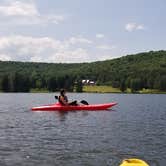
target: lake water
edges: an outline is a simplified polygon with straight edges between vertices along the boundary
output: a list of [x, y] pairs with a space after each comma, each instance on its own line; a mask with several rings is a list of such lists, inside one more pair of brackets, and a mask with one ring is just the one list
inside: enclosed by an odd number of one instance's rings
[[0, 96], [0, 166], [53, 166], [57, 165], [64, 166], [118, 166], [123, 159], [136, 157], [145, 160], [152, 166], [166, 166], [166, 95], [150, 95], [128, 94], [91, 94], [85, 93], [81, 94], [69, 93], [68, 96], [72, 99], [84, 99], [92, 103], [103, 103], [115, 101], [119, 103], [119, 104], [108, 111], [86, 111], [59, 113], [61, 112], [33, 112], [29, 109], [33, 106], [47, 104], [55, 102], [54, 97], [54, 93], [45, 94], [21, 93], [16, 94], [12, 93], [5, 94], [1, 93]]

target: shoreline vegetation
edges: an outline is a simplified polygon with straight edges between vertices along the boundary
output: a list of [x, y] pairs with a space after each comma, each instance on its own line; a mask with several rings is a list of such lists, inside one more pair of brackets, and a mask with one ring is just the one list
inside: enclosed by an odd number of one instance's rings
[[[128, 88], [125, 92], [123, 92], [118, 88], [114, 88], [111, 86], [107, 86], [103, 85], [105, 86], [91, 85], [93, 86], [83, 86], [82, 94], [83, 93], [112, 93], [127, 94], [166, 94], [166, 91], [160, 91], [156, 89], [143, 89], [139, 91], [133, 92], [132, 93], [131, 89]], [[31, 88], [30, 93], [50, 93], [47, 89], [32, 89]], [[55, 93], [56, 92], [51, 92], [51, 93]], [[75, 90], [74, 92], [76, 92]]]
[[[119, 88], [115, 88], [111, 86], [103, 85], [87, 85], [82, 87], [82, 92], [80, 93], [110, 93], [127, 94], [166, 94], [166, 91], [161, 91], [157, 89], [143, 89], [138, 91], [132, 92], [133, 91], [129, 88], [127, 88], [125, 92], [122, 92]], [[49, 91], [48, 89], [44, 88], [38, 89], [40, 88], [33, 88], [32, 90], [31, 88], [29, 92], [8, 92], [11, 93], [59, 93], [59, 91]], [[77, 91], [75, 90], [72, 92], [73, 91], [69, 91], [72, 93], [77, 93]], [[4, 92], [0, 90], [0, 93], [7, 93], [5, 92]]]
[[125, 92], [123, 92], [118, 88], [114, 88], [111, 86], [84, 86], [83, 88], [83, 92], [94, 93], [114, 93], [129, 94], [166, 94], [166, 91], [160, 91], [156, 89], [143, 89], [138, 91], [132, 92], [131, 89], [127, 88]]

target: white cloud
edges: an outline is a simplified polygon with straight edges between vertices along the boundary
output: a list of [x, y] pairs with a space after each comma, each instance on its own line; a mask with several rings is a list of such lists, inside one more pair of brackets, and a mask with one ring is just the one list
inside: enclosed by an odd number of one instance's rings
[[128, 23], [127, 25], [126, 23], [125, 29], [129, 32], [131, 32], [135, 30], [144, 30], [145, 29], [144, 25], [135, 23]]
[[21, 1], [11, 1], [6, 4], [0, 5], [0, 21], [1, 21], [13, 24], [20, 24], [24, 25], [31, 24], [44, 24], [53, 23], [57, 24], [63, 21], [64, 21], [65, 17], [63, 15], [49, 14], [44, 15], [40, 13], [36, 5], [33, 1], [29, 2]]
[[90, 44], [94, 43], [90, 40], [82, 37], [71, 37], [68, 42], [72, 44], [76, 44], [81, 43]]
[[111, 54], [107, 53], [109, 54], [102, 54], [102, 56], [100, 56], [99, 60], [101, 61], [111, 59], [117, 58], [119, 56], [114, 55], [110, 53]]
[[58, 57], [59, 62], [72, 63], [76, 63], [81, 62], [90, 61], [89, 55], [87, 50], [86, 50], [82, 48], [77, 48], [73, 50], [71, 50], [59, 51], [59, 52], [49, 58], [50, 63], [51, 62], [55, 62], [57, 61], [56, 57]]
[[142, 25], [138, 25], [137, 28], [137, 30], [144, 30], [146, 28]]
[[73, 49], [73, 43], [70, 43], [70, 39], [63, 41], [62, 41], [47, 37], [41, 37], [37, 38], [29, 36], [23, 36], [17, 35], [15, 36], [10, 36], [0, 37], [0, 59], [3, 60], [25, 61], [49, 62], [77, 62], [90, 61], [90, 59], [89, 54], [87, 50], [80, 47], [74, 47]]
[[74, 37], [74, 36], [64, 40], [59, 40], [54, 38], [48, 37], [37, 37], [27, 36], [17, 35], [13, 35], [11, 36], [0, 36], [0, 60], [4, 60], [9, 61], [7, 60], [16, 61], [20, 61], [41, 62], [50, 62], [57, 63], [61, 62], [66, 63], [73, 63], [84, 62], [95, 61], [108, 58], [110, 57], [105, 55], [107, 53], [109, 56], [109, 51], [117, 47], [113, 45], [102, 45], [96, 46], [96, 43], [86, 38], [82, 37]]
[[11, 57], [5, 54], [1, 54], [0, 52], [0, 60], [5, 61], [10, 61], [11, 59]]
[[104, 38], [104, 34], [96, 34], [96, 38]]
[[37, 9], [33, 3], [27, 3], [19, 1], [14, 1], [16, 2], [12, 2], [8, 5], [0, 6], [0, 13], [5, 16], [34, 16], [39, 15], [39, 14], [37, 10]]
[[98, 49], [105, 50], [111, 50], [116, 48], [116, 46], [114, 45], [101, 45], [97, 46]]

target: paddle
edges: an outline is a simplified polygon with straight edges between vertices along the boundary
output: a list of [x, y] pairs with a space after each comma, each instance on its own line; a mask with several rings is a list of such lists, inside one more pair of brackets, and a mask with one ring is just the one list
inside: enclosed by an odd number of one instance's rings
[[[85, 105], [89, 105], [89, 103], [87, 101], [83, 100], [82, 100], [79, 102]], [[57, 96], [55, 96], [55, 99], [58, 100], [60, 98]]]

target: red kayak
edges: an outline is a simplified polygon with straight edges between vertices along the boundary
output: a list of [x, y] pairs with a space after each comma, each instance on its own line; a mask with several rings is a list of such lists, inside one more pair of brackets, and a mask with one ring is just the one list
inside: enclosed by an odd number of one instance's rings
[[35, 107], [32, 108], [32, 111], [72, 111], [83, 110], [92, 111], [90, 110], [94, 111], [101, 110], [106, 110], [112, 107], [113, 106], [117, 105], [117, 103], [113, 103], [99, 104], [82, 105], [74, 106], [64, 106], [59, 103], [55, 103], [55, 104], [48, 105]]

